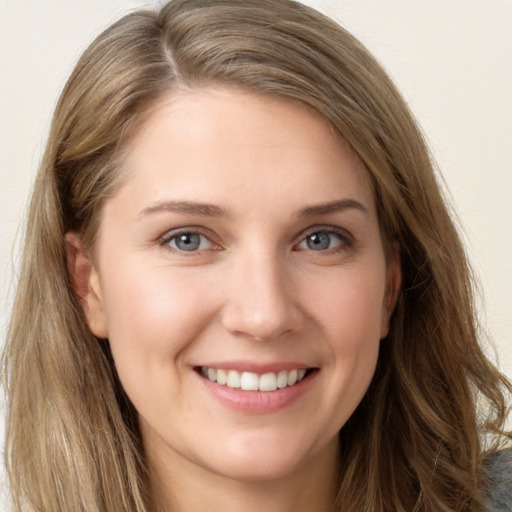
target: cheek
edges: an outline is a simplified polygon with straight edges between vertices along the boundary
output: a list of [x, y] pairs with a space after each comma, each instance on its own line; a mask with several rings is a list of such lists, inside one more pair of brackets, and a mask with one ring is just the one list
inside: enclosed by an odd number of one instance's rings
[[197, 274], [187, 273], [185, 269], [173, 269], [154, 266], [148, 270], [144, 265], [133, 264], [127, 273], [121, 272], [111, 273], [111, 280], [105, 283], [105, 299], [110, 346], [118, 375], [122, 386], [142, 418], [164, 418], [169, 412], [169, 402], [176, 408], [183, 411], [190, 407], [186, 400], [184, 373], [186, 349], [199, 335], [214, 314], [214, 298], [205, 296], [205, 282]]
[[177, 269], [167, 269], [155, 266], [148, 269], [136, 261], [131, 264], [119, 265], [117, 271], [109, 273], [107, 280], [103, 283], [105, 308], [110, 345], [119, 375], [122, 381], [129, 380], [151, 379], [153, 375], [161, 374], [157, 370], [163, 367], [172, 368], [169, 363], [179, 359], [181, 353], [198, 334], [214, 313], [215, 309], [213, 299], [209, 300], [205, 293], [205, 281], [197, 275]]
[[325, 334], [328, 365], [326, 375], [328, 382], [321, 400], [323, 410], [328, 411], [329, 423], [332, 427], [331, 435], [341, 429], [360, 403], [369, 386], [374, 374], [379, 352], [382, 304], [384, 292], [384, 285], [381, 278], [370, 271], [349, 277], [340, 277], [335, 285], [325, 286], [325, 293], [316, 297], [316, 310]]
[[[339, 276], [324, 281], [322, 286], [316, 288], [317, 292], [310, 297], [309, 301], [316, 317], [328, 334], [332, 350], [344, 350], [348, 352], [356, 352], [374, 345], [380, 341], [381, 324], [385, 287], [385, 283], [381, 273], [375, 271], [375, 267], [364, 267], [350, 272], [340, 271]], [[319, 292], [320, 288], [324, 291]]]

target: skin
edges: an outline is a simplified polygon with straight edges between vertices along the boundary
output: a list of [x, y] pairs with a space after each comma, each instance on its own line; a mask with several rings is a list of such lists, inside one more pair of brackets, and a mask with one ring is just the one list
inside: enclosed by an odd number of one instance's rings
[[[165, 510], [168, 502], [178, 511], [321, 511], [330, 509], [336, 490], [338, 432], [362, 399], [374, 373], [380, 340], [386, 336], [401, 276], [397, 262], [386, 260], [372, 190], [362, 164], [322, 117], [299, 105], [235, 90], [203, 89], [169, 96], [153, 114], [130, 146], [123, 183], [104, 206], [93, 259], [81, 245], [77, 234], [68, 233], [68, 240], [74, 247], [70, 268], [92, 332], [100, 338], [108, 338], [122, 384], [139, 413], [144, 446], [152, 473], [152, 486], [157, 510]], [[305, 391], [283, 408], [269, 413], [240, 411], [221, 402], [206, 388], [196, 368], [221, 361], [267, 364], [293, 361], [316, 370]], [[183, 251], [176, 244], [176, 231], [201, 233], [199, 250]], [[220, 211], [174, 211], [168, 201], [209, 203]], [[328, 240], [327, 248], [307, 245], [311, 233], [322, 233]], [[317, 208], [337, 201], [337, 208]]]

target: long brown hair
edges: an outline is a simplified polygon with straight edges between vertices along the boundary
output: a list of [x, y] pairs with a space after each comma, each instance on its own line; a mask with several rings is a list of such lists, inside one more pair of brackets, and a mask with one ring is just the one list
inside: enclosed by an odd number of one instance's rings
[[103, 203], [121, 182], [124, 150], [162, 96], [180, 90], [219, 84], [300, 102], [320, 112], [347, 141], [365, 165], [374, 187], [382, 233], [388, 249], [399, 248], [403, 281], [389, 336], [383, 341], [376, 374], [364, 399], [340, 433], [342, 450], [337, 509], [342, 511], [419, 512], [466, 511], [475, 509], [481, 497], [482, 480], [479, 471], [486, 453], [511, 439], [504, 431], [507, 395], [512, 387], [482, 353], [473, 298], [473, 281], [465, 252], [441, 193], [428, 149], [412, 116], [390, 79], [366, 49], [349, 33], [316, 11], [289, 0], [174, 0], [157, 11], [144, 10], [128, 14], [101, 34], [83, 54], [65, 87], [55, 112], [48, 142], [36, 181], [28, 219], [22, 268], [3, 361], [8, 400], [6, 461], [15, 507], [41, 511], [146, 511], [151, 509], [136, 413], [119, 384], [107, 343], [91, 335], [71, 285], [66, 266], [65, 232], [79, 231], [85, 243], [92, 247]]

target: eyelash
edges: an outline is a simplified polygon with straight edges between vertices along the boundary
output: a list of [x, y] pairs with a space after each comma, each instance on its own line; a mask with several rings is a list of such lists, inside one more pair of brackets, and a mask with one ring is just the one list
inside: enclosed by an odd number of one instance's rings
[[171, 250], [180, 254], [187, 254], [187, 252], [192, 255], [201, 251], [201, 249], [199, 249], [188, 251], [177, 248], [179, 247], [175, 247], [169, 246], [173, 240], [177, 240], [181, 236], [188, 235], [195, 236], [199, 236], [207, 240], [212, 245], [218, 248], [220, 248], [216, 243], [212, 241], [211, 236], [209, 236], [200, 230], [193, 228], [187, 228], [169, 232], [158, 239], [158, 244]]
[[307, 243], [308, 238], [314, 235], [321, 234], [326, 234], [330, 236], [334, 235], [339, 239], [340, 243], [336, 246], [325, 250], [315, 251], [312, 249], [308, 249], [312, 252], [317, 252], [325, 254], [331, 254], [345, 251], [354, 247], [355, 241], [352, 235], [345, 230], [340, 228], [336, 228], [332, 226], [314, 226], [301, 235], [302, 237], [300, 242], [294, 246], [294, 248], [299, 246], [300, 244]]
[[[350, 233], [343, 229], [330, 226], [314, 226], [301, 234], [301, 240], [292, 247], [294, 251], [304, 250], [314, 252], [331, 254], [345, 251], [354, 247], [355, 243], [354, 239]], [[187, 235], [194, 236], [198, 236], [206, 239], [215, 249], [213, 250], [219, 250], [221, 247], [212, 240], [210, 236], [206, 234], [202, 231], [195, 228], [185, 228], [178, 230], [168, 232], [157, 240], [159, 245], [179, 254], [192, 256], [200, 252], [205, 249], [196, 249], [188, 251], [170, 245], [173, 240], [177, 240], [181, 236]], [[337, 246], [323, 250], [316, 251], [313, 249], [299, 248], [300, 244], [307, 243], [308, 238], [316, 234], [326, 234], [330, 236], [334, 236], [338, 238], [340, 242]]]

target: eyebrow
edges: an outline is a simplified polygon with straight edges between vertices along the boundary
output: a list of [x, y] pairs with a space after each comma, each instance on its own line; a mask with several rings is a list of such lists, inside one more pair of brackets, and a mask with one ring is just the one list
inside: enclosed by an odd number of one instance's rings
[[[218, 217], [229, 216], [228, 212], [219, 206], [207, 203], [182, 200], [178, 201], [163, 200], [152, 204], [145, 208], [137, 215], [137, 219], [139, 220], [146, 216], [154, 213], [165, 212], [212, 217]], [[346, 198], [303, 208], [299, 211], [297, 217], [302, 218], [318, 215], [325, 215], [349, 209], [356, 209], [368, 215], [368, 209], [362, 204], [354, 199]]]
[[366, 215], [369, 215], [368, 209], [361, 203], [353, 199], [347, 198], [324, 203], [307, 207], [299, 211], [298, 216], [302, 218], [317, 215], [324, 215], [350, 209], [355, 209], [360, 211]]
[[138, 220], [150, 214], [161, 212], [171, 212], [175, 213], [193, 215], [215, 217], [228, 216], [228, 213], [220, 207], [212, 204], [199, 202], [187, 201], [170, 201], [164, 200], [152, 204], [142, 210], [137, 216]]

